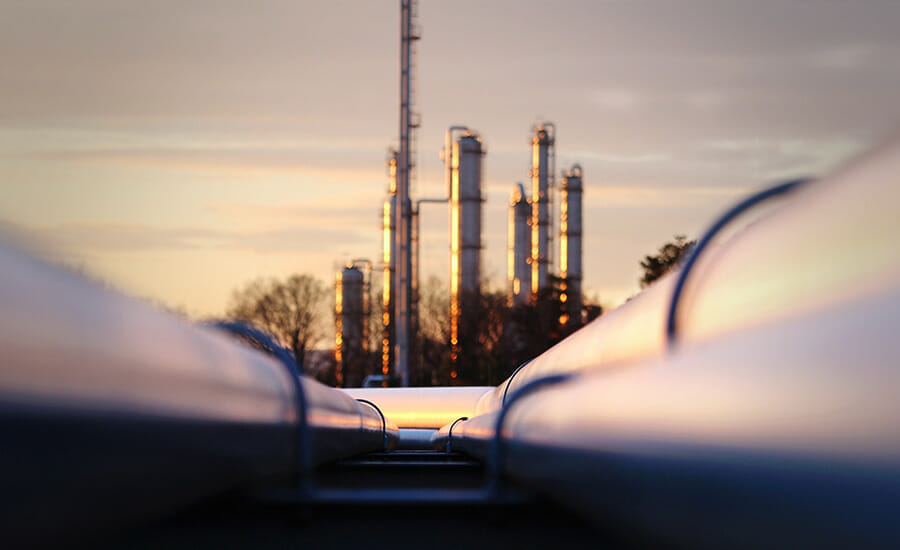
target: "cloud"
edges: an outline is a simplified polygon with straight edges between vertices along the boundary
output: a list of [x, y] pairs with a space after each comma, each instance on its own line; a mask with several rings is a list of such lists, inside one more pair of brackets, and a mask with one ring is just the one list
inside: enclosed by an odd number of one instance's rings
[[634, 185], [611, 182], [591, 189], [584, 197], [585, 207], [598, 209], [623, 208], [651, 211], [662, 208], [668, 209], [686, 206], [695, 206], [699, 204], [720, 204], [748, 192], [749, 188], [722, 186], [696, 186]]
[[268, 173], [281, 173], [333, 179], [386, 179], [383, 175], [384, 169], [378, 166], [378, 158], [384, 154], [382, 147], [349, 147], [343, 144], [309, 146], [300, 144], [292, 146], [272, 146], [264, 143], [239, 145], [215, 143], [215, 138], [210, 138], [205, 146], [187, 145], [176, 147], [107, 147], [99, 146], [64, 149], [37, 149], [28, 151], [0, 154], [4, 158], [37, 162], [56, 161], [86, 164], [213, 172]]
[[672, 158], [670, 153], [658, 152], [650, 152], [630, 154], [626, 153], [603, 153], [580, 150], [582, 151], [567, 152], [567, 155], [574, 158], [595, 160], [602, 164], [632, 164], [655, 163], [667, 161]]
[[865, 44], [845, 44], [826, 48], [819, 52], [815, 52], [811, 57], [812, 63], [817, 66], [827, 69], [833, 69], [841, 71], [848, 71], [860, 68], [872, 60], [873, 56], [872, 48]]
[[807, 139], [796, 138], [778, 139], [749, 138], [745, 139], [718, 139], [699, 144], [694, 151], [695, 157], [707, 157], [709, 161], [733, 167], [742, 167], [769, 177], [778, 177], [786, 174], [799, 175], [820, 175], [824, 172], [835, 168], [838, 162], [845, 161], [865, 149], [865, 145], [861, 140], [843, 137]]
[[331, 196], [326, 200], [311, 200], [306, 203], [276, 204], [254, 204], [227, 202], [211, 202], [205, 205], [206, 210], [228, 221], [248, 224], [253, 226], [295, 224], [301, 219], [303, 227], [344, 227], [381, 226], [383, 211], [382, 206], [356, 194], [343, 196], [337, 195]]
[[591, 95], [592, 100], [602, 108], [614, 111], [626, 111], [634, 109], [639, 106], [641, 99], [638, 93], [629, 90], [611, 89], [594, 91]]
[[167, 228], [141, 224], [110, 222], [74, 222], [42, 227], [29, 227], [0, 220], [0, 226], [31, 238], [32, 242], [45, 243], [54, 250], [64, 254], [81, 254], [130, 253], [150, 251], [219, 250], [242, 250], [265, 254], [317, 252], [333, 247], [366, 243], [371, 240], [368, 234], [346, 229], [323, 228], [312, 225], [298, 225], [261, 231], [238, 232], [187, 226]]

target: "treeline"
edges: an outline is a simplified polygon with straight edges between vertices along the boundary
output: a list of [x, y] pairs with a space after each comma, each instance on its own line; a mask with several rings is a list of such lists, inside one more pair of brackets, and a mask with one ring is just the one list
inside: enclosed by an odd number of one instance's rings
[[[485, 289], [467, 302], [462, 311], [456, 343], [452, 341], [449, 297], [446, 283], [436, 278], [429, 279], [420, 289], [414, 335], [411, 342], [410, 365], [410, 384], [414, 386], [450, 385], [497, 385], [524, 362], [534, 358], [603, 313], [601, 306], [586, 299], [579, 315], [568, 315], [564, 298], [564, 280], [551, 276], [549, 286], [538, 293], [529, 304], [509, 306], [506, 291]], [[326, 285], [309, 275], [292, 275], [286, 279], [258, 279], [235, 291], [226, 313], [229, 317], [252, 322], [275, 336], [293, 352], [302, 371], [327, 384], [337, 384], [336, 363], [333, 350], [314, 350], [317, 345], [334, 338], [333, 295]], [[343, 365], [345, 381], [358, 385], [369, 375], [382, 374], [382, 361], [380, 296], [371, 295], [369, 301], [373, 308], [369, 313], [368, 338], [369, 351], [352, 364]], [[673, 268], [688, 254], [694, 243], [679, 235], [659, 248], [656, 254], [648, 255], [641, 261], [642, 275], [638, 282], [644, 288]], [[388, 382], [397, 386], [400, 381], [395, 378]], [[372, 284], [373, 289], [380, 289], [380, 284]]]
[[[564, 303], [560, 300], [560, 279], [551, 278], [552, 283], [532, 304], [510, 307], [505, 292], [486, 290], [464, 310], [459, 324], [463, 338], [454, 346], [451, 341], [448, 291], [444, 282], [432, 277], [421, 289], [418, 312], [418, 328], [411, 341], [410, 384], [416, 386], [447, 385], [494, 385], [503, 380], [520, 364], [538, 355], [600, 314], [602, 310], [599, 305], [585, 305], [579, 318], [561, 318], [565, 313]], [[334, 352], [312, 349], [333, 338], [334, 324], [329, 309], [331, 294], [328, 287], [310, 275], [294, 275], [284, 279], [258, 279], [235, 291], [226, 313], [229, 318], [249, 321], [277, 337], [294, 355], [301, 370], [327, 384], [337, 384]], [[353, 364], [343, 364], [345, 380], [358, 384], [369, 374], [381, 374], [382, 368], [379, 298], [372, 296], [369, 329], [369, 351]], [[400, 382], [393, 378], [390, 383], [395, 385]]]
[[421, 289], [419, 307], [419, 335], [413, 346], [413, 370], [410, 377], [411, 385], [495, 385], [505, 379], [521, 364], [535, 357], [602, 313], [602, 308], [596, 304], [585, 304], [580, 316], [568, 316], [562, 299], [561, 280], [551, 276], [551, 285], [539, 294], [531, 304], [509, 306], [506, 292], [486, 289], [480, 293], [477, 303], [462, 311], [458, 346], [453, 346], [450, 331], [451, 324], [444, 283], [435, 278], [429, 280]]

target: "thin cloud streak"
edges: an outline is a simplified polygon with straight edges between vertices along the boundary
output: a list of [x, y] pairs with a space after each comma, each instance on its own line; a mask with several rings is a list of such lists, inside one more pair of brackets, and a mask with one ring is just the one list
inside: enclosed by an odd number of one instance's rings
[[264, 254], [297, 254], [327, 250], [329, 246], [367, 243], [369, 235], [353, 230], [324, 228], [317, 224], [299, 225], [270, 230], [245, 232], [214, 230], [202, 227], [156, 227], [147, 225], [110, 222], [94, 222], [68, 223], [44, 227], [25, 227], [0, 219], [0, 224], [6, 231], [28, 235], [51, 250], [72, 251], [85, 254], [119, 252], [204, 250], [241, 250]]

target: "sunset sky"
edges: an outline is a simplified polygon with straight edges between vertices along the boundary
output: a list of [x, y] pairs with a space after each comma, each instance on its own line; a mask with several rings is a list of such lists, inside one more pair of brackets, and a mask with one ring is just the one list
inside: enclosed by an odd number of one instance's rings
[[[221, 315], [232, 289], [256, 277], [306, 272], [331, 282], [337, 267], [353, 257], [380, 258], [381, 205], [387, 187], [386, 150], [397, 142], [399, 6], [397, 0], [246, 2], [0, 1], [0, 231], [37, 244], [55, 260], [78, 267], [128, 293], [185, 309], [190, 315]], [[443, 194], [443, 167], [438, 155], [446, 127], [462, 123], [478, 131], [486, 142], [483, 274], [497, 287], [505, 286], [507, 205], [514, 182], [528, 180], [530, 127], [540, 119], [557, 125], [558, 170], [577, 162], [585, 168], [585, 291], [607, 305], [617, 304], [638, 290], [639, 260], [675, 234], [697, 235], [716, 213], [752, 189], [784, 177], [822, 174], [895, 132], [900, 121], [900, 1], [878, 1], [434, 1], [420, 1], [416, 107], [421, 116], [415, 197]], [[423, 270], [446, 279], [448, 260], [448, 210], [431, 205], [423, 224]]]

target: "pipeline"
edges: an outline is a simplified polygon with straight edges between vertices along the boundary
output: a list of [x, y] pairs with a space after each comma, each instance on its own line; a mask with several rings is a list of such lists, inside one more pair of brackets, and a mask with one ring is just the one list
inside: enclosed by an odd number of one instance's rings
[[[307, 476], [315, 465], [368, 451], [379, 451], [397, 441], [397, 427], [369, 406], [310, 379], [297, 377], [282, 362], [233, 340], [216, 329], [196, 325], [31, 258], [11, 248], [0, 245], [0, 438], [0, 478], [7, 498], [1, 499], [5, 540], [47, 544], [142, 519], [212, 496], [272, 479]], [[297, 430], [304, 420], [308, 430]]]
[[546, 495], [599, 524], [612, 525], [647, 543], [702, 547], [755, 547], [771, 545], [893, 547], [900, 536], [893, 512], [900, 508], [900, 407], [893, 393], [900, 384], [900, 342], [894, 335], [900, 323], [900, 188], [900, 144], [896, 143], [824, 179], [802, 185], [747, 226], [717, 239], [690, 260], [690, 273], [675, 273], [529, 362], [497, 388], [341, 392], [296, 375], [286, 363], [242, 345], [209, 327], [200, 327], [84, 281], [3, 246], [0, 251], [0, 438], [0, 474], [7, 496], [1, 509], [7, 540], [46, 543], [142, 519], [227, 491], [294, 478], [296, 502], [302, 502], [304, 482], [315, 465], [396, 445], [401, 436], [392, 415], [420, 446], [424, 431], [445, 423], [430, 439], [437, 448], [468, 453], [488, 462], [486, 486], [462, 494], [472, 502], [502, 499], [509, 479]]
[[[900, 141], [882, 149], [822, 180], [789, 187], [790, 196], [693, 258], [691, 276], [672, 274], [617, 310], [597, 320], [528, 363], [479, 402], [475, 416], [442, 427], [432, 440], [436, 449], [450, 442], [451, 447], [487, 460], [493, 470], [549, 496], [588, 519], [621, 529], [643, 543], [691, 547], [840, 546], [893, 547], [900, 536], [893, 512], [900, 509], [900, 404], [895, 395], [900, 383], [900, 343], [895, 334], [900, 322], [900, 187]], [[547, 378], [559, 383], [513, 400], [508, 397]]]

